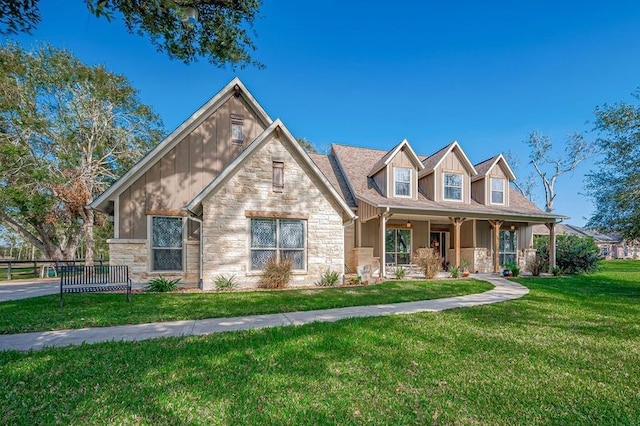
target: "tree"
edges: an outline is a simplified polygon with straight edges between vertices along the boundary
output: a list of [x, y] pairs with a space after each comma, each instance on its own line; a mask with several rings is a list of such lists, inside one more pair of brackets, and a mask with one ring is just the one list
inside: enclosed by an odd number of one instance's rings
[[[587, 175], [587, 194], [594, 198], [595, 212], [587, 224], [600, 230], [620, 232], [627, 239], [640, 238], [640, 104], [620, 103], [595, 108], [595, 130], [600, 133], [596, 143], [602, 156], [596, 171]], [[640, 90], [632, 96], [640, 101]]]
[[318, 152], [312, 142], [305, 138], [300, 137], [296, 138], [296, 139], [300, 146], [308, 153], [318, 153]]
[[0, 223], [20, 234], [50, 259], [69, 259], [74, 257], [77, 248], [84, 237], [87, 246], [86, 255], [90, 262], [93, 255], [93, 225], [100, 220], [87, 205], [95, 195], [101, 192], [161, 139], [161, 121], [150, 108], [139, 101], [136, 91], [125, 77], [111, 73], [101, 66], [91, 67], [83, 64], [69, 52], [46, 45], [31, 54], [14, 45], [0, 46]]
[[556, 197], [555, 186], [557, 180], [561, 175], [572, 172], [576, 169], [579, 164], [591, 156], [593, 152], [593, 144], [584, 140], [584, 136], [578, 133], [573, 133], [568, 136], [564, 146], [564, 154], [561, 153], [554, 149], [553, 143], [550, 137], [536, 132], [530, 133], [526, 143], [529, 148], [529, 162], [540, 179], [543, 185], [545, 196], [545, 212], [552, 212], [554, 203]]
[[[512, 182], [516, 190], [517, 190], [527, 199], [532, 202], [536, 202], [536, 196], [535, 192], [537, 185], [534, 172], [530, 172], [526, 177], [520, 181], [516, 180]], [[510, 151], [505, 154], [505, 158], [512, 170], [516, 170], [520, 168], [520, 161], [518, 157]]]
[[[255, 50], [251, 29], [261, 3], [259, 0], [84, 0], [90, 12], [96, 16], [111, 20], [116, 14], [121, 15], [129, 32], [148, 36], [150, 40], [159, 50], [168, 53], [169, 57], [190, 63], [200, 56], [207, 58], [209, 62], [217, 66], [223, 66], [228, 64], [244, 66], [251, 64], [261, 68], [263, 66], [252, 59], [249, 52]], [[0, 0], [0, 34], [30, 33], [37, 25], [41, 19], [38, 6], [39, 0]]]

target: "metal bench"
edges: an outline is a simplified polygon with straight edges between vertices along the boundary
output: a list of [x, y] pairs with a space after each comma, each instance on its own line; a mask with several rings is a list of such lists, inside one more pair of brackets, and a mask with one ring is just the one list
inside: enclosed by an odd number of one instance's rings
[[131, 300], [131, 294], [132, 282], [128, 275], [128, 266], [124, 265], [101, 265], [99, 266], [60, 266], [58, 269], [60, 280], [60, 307], [63, 307], [63, 293], [103, 292], [116, 291], [126, 291], [127, 302]]

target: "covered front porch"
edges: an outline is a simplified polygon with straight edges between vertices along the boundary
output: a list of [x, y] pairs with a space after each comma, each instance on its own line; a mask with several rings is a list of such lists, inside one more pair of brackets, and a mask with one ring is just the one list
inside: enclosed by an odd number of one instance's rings
[[414, 254], [421, 248], [430, 248], [436, 250], [441, 258], [443, 268], [465, 265], [470, 272], [485, 273], [499, 273], [506, 265], [514, 263], [526, 272], [535, 260], [536, 252], [533, 246], [532, 225], [542, 223], [550, 228], [553, 242], [550, 255], [551, 264], [555, 267], [555, 222], [547, 218], [495, 214], [491, 215], [468, 212], [463, 216], [448, 215], [444, 212], [386, 207], [375, 207], [362, 202], [359, 207], [358, 216], [352, 227], [345, 232], [345, 250], [347, 268], [355, 272], [368, 271], [385, 278], [397, 267], [410, 268]]

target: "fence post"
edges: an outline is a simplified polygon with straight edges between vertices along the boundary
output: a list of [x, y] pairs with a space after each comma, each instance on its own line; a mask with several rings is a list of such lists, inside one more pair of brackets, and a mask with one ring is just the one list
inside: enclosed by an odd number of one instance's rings
[[11, 261], [8, 261], [7, 277], [8, 281], [11, 281]]
[[35, 259], [33, 262], [34, 274], [35, 278], [39, 277], [38, 276], [37, 266], [37, 262]]

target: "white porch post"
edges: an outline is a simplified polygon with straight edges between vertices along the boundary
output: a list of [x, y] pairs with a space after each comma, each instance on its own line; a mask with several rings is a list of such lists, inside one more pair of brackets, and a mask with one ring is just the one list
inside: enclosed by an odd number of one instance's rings
[[549, 269], [548, 273], [553, 273], [553, 270], [556, 266], [556, 243], [555, 226], [555, 222], [550, 223], [545, 224], [549, 231]]

